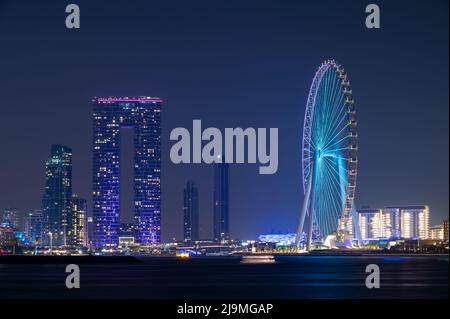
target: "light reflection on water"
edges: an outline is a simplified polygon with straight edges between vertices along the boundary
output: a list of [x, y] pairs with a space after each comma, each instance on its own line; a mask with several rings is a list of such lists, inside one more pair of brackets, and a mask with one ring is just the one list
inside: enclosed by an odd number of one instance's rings
[[[240, 257], [191, 258], [184, 260], [169, 258], [141, 257], [141, 263], [129, 264], [80, 264], [81, 274], [81, 289], [69, 290], [65, 288], [65, 265], [58, 264], [36, 265], [0, 265], [0, 298], [188, 298], [372, 298], [448, 298], [448, 257], [444, 256], [411, 257], [379, 256], [275, 256], [277, 263], [249, 264], [240, 264]], [[373, 263], [379, 265], [381, 273], [381, 289], [366, 289], [365, 284], [365, 266]]]

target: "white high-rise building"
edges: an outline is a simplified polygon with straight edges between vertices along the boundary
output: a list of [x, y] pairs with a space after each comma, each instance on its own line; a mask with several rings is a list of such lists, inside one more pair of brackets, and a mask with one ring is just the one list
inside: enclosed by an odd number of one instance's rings
[[391, 225], [392, 237], [396, 237], [408, 239], [429, 239], [429, 210], [428, 206], [424, 205], [422, 206], [390, 206], [385, 208], [383, 212], [386, 216], [387, 214], [391, 220]]
[[369, 239], [382, 238], [386, 237], [385, 232], [385, 228], [383, 224], [383, 213], [381, 209], [361, 209], [357, 211], [361, 236], [362, 240]]
[[430, 239], [439, 240], [444, 240], [444, 225], [436, 225], [431, 227], [430, 227], [429, 231]]
[[[377, 209], [367, 208], [358, 210], [358, 219], [361, 235], [361, 239], [394, 238], [415, 239], [428, 239], [432, 236], [429, 224], [429, 207], [425, 205], [423, 206], [390, 206], [383, 209]], [[443, 226], [441, 233], [438, 229], [433, 230], [433, 236], [444, 236]]]

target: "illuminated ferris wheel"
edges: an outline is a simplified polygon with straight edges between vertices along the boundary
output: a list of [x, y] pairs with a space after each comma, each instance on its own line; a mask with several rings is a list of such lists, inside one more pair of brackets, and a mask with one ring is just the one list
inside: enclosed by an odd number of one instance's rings
[[301, 211], [296, 240], [297, 244], [304, 243], [308, 250], [313, 240], [322, 241], [329, 235], [336, 234], [337, 236], [348, 235], [359, 237], [359, 229], [354, 206], [358, 160], [357, 155], [357, 125], [354, 101], [349, 81], [343, 67], [333, 60], [327, 60], [319, 67], [311, 84], [306, 107], [303, 131], [302, 156], [302, 181], [304, 193], [304, 200]]

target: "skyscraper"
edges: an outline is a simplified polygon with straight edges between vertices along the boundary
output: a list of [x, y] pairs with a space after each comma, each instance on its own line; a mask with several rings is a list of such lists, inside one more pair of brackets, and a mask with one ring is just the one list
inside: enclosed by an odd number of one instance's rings
[[69, 233], [69, 237], [68, 242], [69, 246], [76, 247], [88, 247], [87, 236], [87, 204], [85, 199], [81, 198], [74, 194], [73, 193], [71, 200], [70, 219], [70, 223], [69, 223], [71, 227]]
[[72, 150], [66, 146], [58, 145], [52, 145], [50, 155], [46, 163], [45, 176], [45, 191], [43, 197], [43, 239], [44, 245], [50, 245], [50, 241], [53, 246], [65, 246], [67, 243], [67, 233], [70, 228], [69, 222], [70, 212], [70, 202], [72, 194]]
[[219, 242], [223, 242], [230, 239], [229, 228], [229, 172], [228, 165], [223, 158], [223, 163], [216, 163], [214, 167], [214, 240]]
[[198, 189], [192, 181], [188, 181], [184, 190], [184, 204], [183, 208], [184, 220], [184, 240], [186, 243], [190, 243], [194, 241], [199, 240], [199, 204]]
[[372, 209], [368, 208], [366, 209], [361, 209], [357, 210], [360, 230], [361, 239], [365, 239], [382, 238], [386, 236], [385, 231], [386, 227], [384, 227], [383, 222], [383, 213], [381, 209]]
[[32, 212], [26, 214], [24, 218], [24, 231], [27, 238], [30, 242], [30, 243], [34, 245], [38, 245], [41, 243], [42, 235], [42, 213], [43, 213], [42, 209], [37, 209]]
[[142, 244], [159, 243], [161, 239], [160, 235], [161, 221], [161, 182], [160, 178], [161, 170], [161, 99], [148, 97], [124, 97], [120, 98], [93, 98], [94, 109], [93, 116], [93, 207], [94, 229], [94, 247], [99, 248], [112, 248], [117, 247], [120, 224], [120, 132], [121, 128], [134, 128], [134, 212], [137, 225], [137, 241]]
[[93, 217], [91, 216], [87, 216], [87, 227], [85, 235], [86, 235], [87, 240], [87, 247], [91, 248], [92, 246], [93, 248], [93, 243], [92, 239], [93, 235], [93, 228], [94, 230], [93, 223]]

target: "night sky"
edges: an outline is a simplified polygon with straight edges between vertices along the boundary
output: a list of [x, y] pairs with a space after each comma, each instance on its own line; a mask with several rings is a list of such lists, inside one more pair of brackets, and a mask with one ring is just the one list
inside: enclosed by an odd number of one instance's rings
[[[93, 96], [157, 96], [163, 98], [162, 236], [165, 241], [182, 236], [182, 212], [183, 188], [189, 178], [199, 185], [201, 230], [200, 235], [205, 238], [212, 238], [213, 186], [213, 167], [205, 164], [177, 165], [170, 163], [170, 130], [180, 126], [191, 129], [193, 119], [201, 119], [204, 127], [279, 127], [279, 171], [274, 175], [258, 175], [258, 165], [236, 164], [230, 167], [230, 227], [233, 238], [250, 239], [261, 233], [295, 231], [302, 199], [301, 176], [301, 138], [305, 105], [310, 84], [316, 70], [323, 60], [333, 58], [342, 63], [349, 76], [357, 106], [359, 138], [359, 169], [356, 204], [374, 207], [402, 204], [428, 204], [431, 209], [431, 225], [439, 223], [448, 215], [449, 169], [449, 82], [448, 1], [274, 1], [259, 0], [71, 1], [0, 1], [0, 208], [17, 207], [23, 212], [40, 207], [44, 184], [44, 166], [53, 142], [73, 147], [73, 191], [91, 202], [92, 180], [92, 107], [90, 101]], [[365, 29], [365, 6], [371, 2], [379, 4], [381, 11], [381, 30]], [[81, 10], [81, 30], [65, 29], [65, 5], [77, 3]], [[131, 161], [131, 141], [123, 157]], [[123, 220], [130, 220], [131, 213], [126, 211]], [[131, 198], [130, 189], [124, 192], [124, 198]]]

